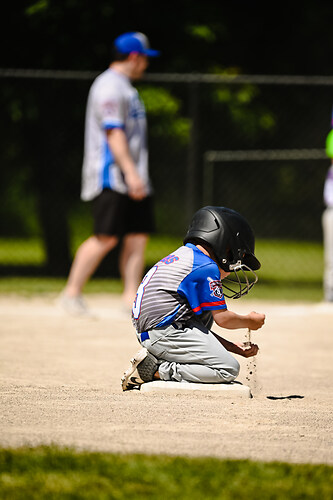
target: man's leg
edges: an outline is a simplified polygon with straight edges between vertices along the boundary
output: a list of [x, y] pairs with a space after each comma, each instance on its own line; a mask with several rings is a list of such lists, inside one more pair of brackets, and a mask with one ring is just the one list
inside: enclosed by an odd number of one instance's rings
[[323, 224], [324, 248], [324, 298], [326, 301], [333, 302], [333, 208], [328, 208], [324, 211], [322, 220]]
[[125, 236], [123, 240], [123, 244], [120, 256], [120, 263], [119, 261], [120, 272], [124, 285], [122, 297], [124, 304], [128, 307], [132, 307], [138, 287], [143, 277], [144, 263], [144, 254], [148, 238], [148, 234], [138, 233], [132, 233]]
[[118, 243], [118, 239], [116, 236], [98, 235], [93, 235], [81, 244], [76, 253], [69, 275], [64, 294], [69, 297], [76, 297], [81, 295], [84, 286], [95, 271], [103, 259]]

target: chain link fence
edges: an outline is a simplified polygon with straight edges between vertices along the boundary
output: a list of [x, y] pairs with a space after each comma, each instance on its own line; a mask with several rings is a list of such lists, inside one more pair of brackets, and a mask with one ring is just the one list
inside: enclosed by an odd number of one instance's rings
[[[329, 161], [325, 155], [324, 146], [331, 120], [333, 77], [313, 77], [177, 74], [148, 74], [137, 86], [147, 108], [149, 132], [150, 169], [155, 191], [155, 207], [157, 234], [182, 237], [193, 212], [205, 204], [229, 206], [247, 216], [259, 241], [276, 240], [321, 245], [322, 238], [321, 219], [323, 209], [322, 192]], [[0, 69], [2, 117], [0, 127], [2, 139], [0, 185], [1, 198], [0, 219], [0, 269], [2, 274], [22, 272], [32, 264], [33, 272], [66, 275], [75, 248], [91, 231], [90, 207], [79, 200], [86, 100], [95, 72], [74, 72]], [[299, 263], [304, 271], [314, 263], [309, 252], [309, 260]], [[11, 253], [9, 240], [18, 242], [15, 257]], [[272, 265], [284, 267], [277, 254]], [[38, 243], [42, 241], [43, 257]]]

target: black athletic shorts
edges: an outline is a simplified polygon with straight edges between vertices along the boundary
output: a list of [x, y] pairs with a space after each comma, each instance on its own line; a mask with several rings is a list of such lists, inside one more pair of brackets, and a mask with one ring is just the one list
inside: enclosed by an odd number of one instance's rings
[[128, 196], [109, 189], [104, 189], [101, 194], [96, 197], [92, 203], [92, 208], [94, 223], [94, 234], [114, 235], [121, 236], [130, 233], [150, 233], [154, 232], [153, 200], [151, 196], [145, 198], [139, 201], [135, 201]]

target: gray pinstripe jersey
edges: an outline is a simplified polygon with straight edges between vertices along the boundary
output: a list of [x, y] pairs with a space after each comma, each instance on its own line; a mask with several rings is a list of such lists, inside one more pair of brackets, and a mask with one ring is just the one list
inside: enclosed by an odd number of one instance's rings
[[171, 254], [160, 261], [147, 273], [138, 289], [136, 299], [134, 303], [132, 316], [134, 326], [139, 333], [157, 327], [165, 326], [174, 322], [185, 322], [207, 310], [226, 309], [219, 269], [215, 262], [191, 244], [181, 247]]

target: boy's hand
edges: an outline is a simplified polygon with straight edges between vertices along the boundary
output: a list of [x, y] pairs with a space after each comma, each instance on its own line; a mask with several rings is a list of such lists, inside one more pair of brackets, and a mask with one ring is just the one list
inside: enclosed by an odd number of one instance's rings
[[237, 345], [241, 350], [240, 355], [246, 358], [256, 356], [259, 350], [259, 348], [257, 344], [250, 343], [250, 345], [245, 345], [241, 343], [237, 344]]
[[262, 327], [265, 321], [265, 315], [253, 311], [245, 315], [241, 315], [233, 312], [229, 310], [223, 309], [225, 310], [213, 310], [212, 313], [214, 320], [220, 327], [229, 329], [248, 328], [251, 330], [257, 330]]
[[265, 322], [265, 314], [263, 314], [252, 311], [248, 315], [248, 328], [251, 330], [257, 330], [263, 326]]

